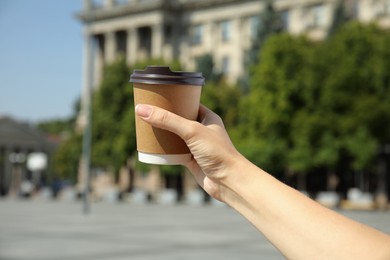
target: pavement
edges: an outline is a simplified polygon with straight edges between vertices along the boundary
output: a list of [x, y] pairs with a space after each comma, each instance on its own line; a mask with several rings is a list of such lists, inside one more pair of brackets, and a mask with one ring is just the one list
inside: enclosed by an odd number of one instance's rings
[[[285, 259], [280, 254], [256, 229], [237, 213], [228, 207], [219, 204], [215, 205], [171, 205], [97, 202], [92, 204], [90, 214], [86, 215], [82, 213], [82, 203], [73, 201], [32, 200], [0, 199], [0, 260], [42, 260], [53, 259], [60, 260], [64, 259], [71, 260], [111, 260], [134, 259], [138, 260], [193, 259], [243, 259], [247, 260], [256, 259]], [[344, 211], [340, 213], [390, 234], [390, 212]]]

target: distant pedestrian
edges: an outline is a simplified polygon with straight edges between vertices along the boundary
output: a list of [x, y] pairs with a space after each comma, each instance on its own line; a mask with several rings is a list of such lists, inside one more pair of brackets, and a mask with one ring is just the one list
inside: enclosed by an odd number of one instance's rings
[[52, 196], [55, 200], [56, 199], [62, 187], [61, 181], [60, 181], [56, 176], [53, 181], [51, 186], [52, 188]]

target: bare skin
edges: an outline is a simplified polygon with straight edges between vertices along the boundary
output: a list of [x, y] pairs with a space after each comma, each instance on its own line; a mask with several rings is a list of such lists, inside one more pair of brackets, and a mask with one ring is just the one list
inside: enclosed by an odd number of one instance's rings
[[203, 189], [213, 197], [227, 204], [236, 210], [246, 218], [278, 248], [283, 255], [289, 259], [390, 259], [390, 236], [360, 223], [356, 222], [320, 205], [297, 191], [282, 183], [244, 158], [236, 149], [230, 139], [219, 116], [204, 106], [200, 106], [198, 122], [188, 120], [160, 108], [147, 105], [137, 105], [136, 110], [137, 116], [153, 126], [173, 132], [179, 136], [185, 141], [193, 156], [192, 160], [185, 165], [189, 169]]

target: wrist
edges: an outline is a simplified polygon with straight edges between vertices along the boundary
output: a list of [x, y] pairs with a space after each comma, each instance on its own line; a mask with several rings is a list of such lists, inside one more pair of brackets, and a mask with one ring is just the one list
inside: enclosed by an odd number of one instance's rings
[[256, 175], [265, 175], [266, 173], [252, 163], [243, 156], [239, 154], [233, 158], [232, 163], [228, 168], [225, 176], [221, 181], [222, 186], [225, 188], [224, 191], [223, 201], [230, 206], [234, 208], [238, 209], [237, 206], [247, 205], [248, 195], [250, 196], [250, 191], [254, 189], [257, 184], [255, 183], [258, 179]]

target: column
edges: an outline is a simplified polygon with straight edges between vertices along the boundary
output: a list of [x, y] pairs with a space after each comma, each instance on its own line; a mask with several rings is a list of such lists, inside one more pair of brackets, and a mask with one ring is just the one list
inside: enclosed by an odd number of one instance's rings
[[108, 32], [104, 35], [105, 39], [105, 45], [104, 43], [105, 51], [104, 49], [105, 57], [105, 64], [109, 64], [111, 63], [115, 60], [116, 52], [116, 45], [115, 32], [111, 31], [109, 32]]
[[152, 57], [154, 58], [158, 58], [162, 56], [163, 37], [163, 27], [161, 24], [157, 24], [152, 27]]
[[289, 33], [295, 34], [299, 34], [303, 32], [305, 29], [306, 19], [304, 16], [302, 6], [297, 5], [296, 7], [292, 8], [289, 12]]
[[129, 64], [135, 64], [137, 60], [138, 40], [138, 35], [137, 28], [129, 28], [127, 32], [127, 57], [126, 57], [128, 65]]
[[363, 22], [369, 22], [373, 19], [374, 15], [374, 9], [375, 11], [374, 5], [371, 1], [367, 0], [361, 0], [359, 4], [359, 20], [361, 20]]
[[203, 25], [204, 27], [204, 34], [203, 36], [205, 49], [207, 53], [213, 53], [213, 48], [215, 47], [215, 43], [214, 38], [215, 32], [214, 34], [215, 28], [214, 23], [211, 21]]

